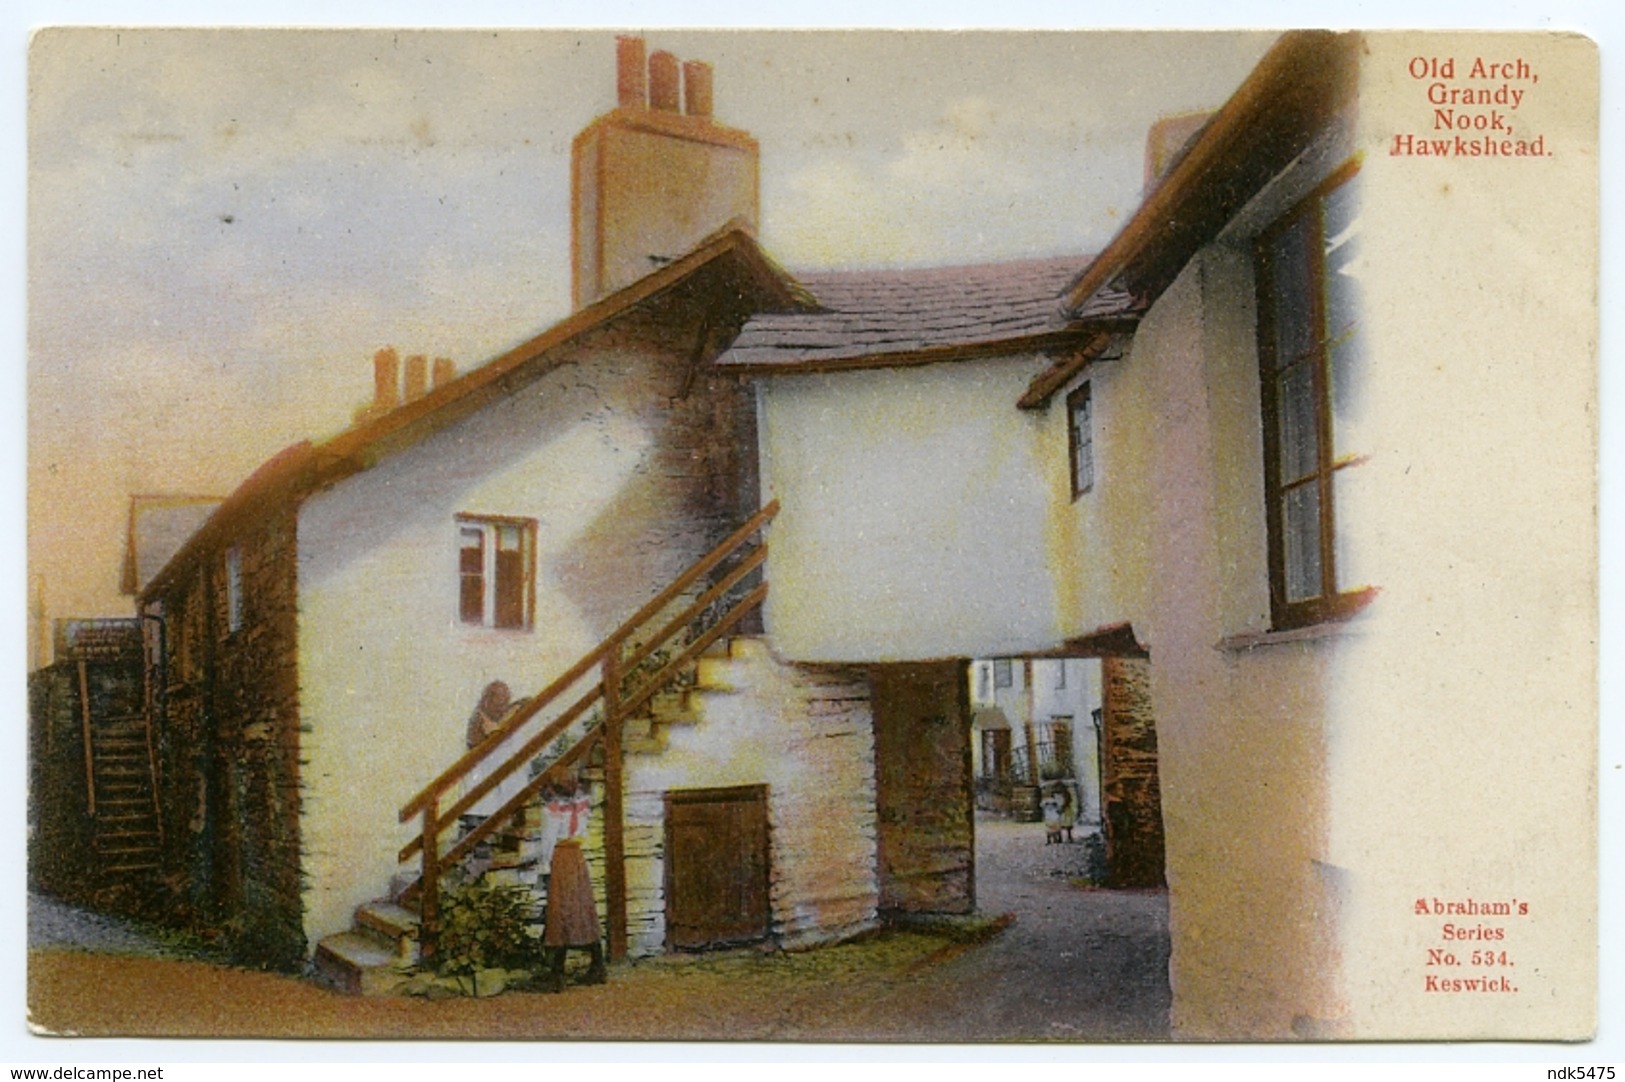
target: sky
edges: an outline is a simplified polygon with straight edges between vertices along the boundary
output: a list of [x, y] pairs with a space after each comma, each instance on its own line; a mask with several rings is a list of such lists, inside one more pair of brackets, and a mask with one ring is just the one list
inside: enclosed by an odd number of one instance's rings
[[[30, 49], [28, 275], [29, 583], [52, 617], [128, 614], [132, 602], [116, 592], [131, 494], [224, 495], [279, 448], [339, 431], [371, 392], [371, 352], [382, 346], [451, 357], [466, 370], [565, 316], [569, 298], [568, 159], [572, 135], [614, 104], [614, 39], [609, 32], [69, 29], [36, 34]], [[761, 242], [786, 267], [930, 265], [1067, 254], [1087, 255], [1108, 240], [1140, 197], [1145, 130], [1160, 115], [1219, 106], [1274, 39], [1267, 34], [654, 33], [647, 45], [714, 63], [717, 120], [750, 131], [761, 142]]]

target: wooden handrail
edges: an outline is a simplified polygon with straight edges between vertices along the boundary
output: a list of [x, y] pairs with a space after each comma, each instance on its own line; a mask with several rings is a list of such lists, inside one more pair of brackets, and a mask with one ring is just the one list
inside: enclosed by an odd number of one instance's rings
[[692, 623], [709, 606], [745, 577], [764, 563], [767, 555], [767, 546], [763, 544], [756, 547], [747, 558], [655, 633], [643, 644], [618, 663], [622, 673], [629, 673], [650, 656], [678, 631]]
[[[453, 822], [494, 788], [523, 763], [528, 761], [565, 732], [574, 721], [602, 696], [601, 682], [579, 699], [562, 714], [484, 777], [435, 821], [436, 833]], [[422, 839], [420, 835], [401, 850], [397, 859], [405, 862], [421, 847]]]
[[676, 657], [653, 676], [636, 692], [624, 698], [617, 711], [617, 717], [605, 721], [623, 719], [639, 708], [672, 679], [688, 662], [693, 660], [767, 597], [768, 585], [763, 582], [743, 598], [711, 628], [697, 638]]
[[86, 660], [80, 659], [77, 663], [77, 670], [80, 695], [83, 754], [86, 779], [87, 806], [89, 815], [94, 817], [97, 813], [91, 705]]
[[591, 746], [604, 736], [601, 728], [587, 735], [558, 760], [529, 782], [505, 804], [446, 851], [441, 858], [441, 864], [452, 863], [460, 859], [505, 821], [520, 810], [550, 781], [556, 781], [561, 774], [587, 753]]
[[506, 738], [532, 718], [554, 698], [602, 660], [612, 644], [618, 644], [667, 605], [701, 576], [721, 562], [753, 534], [777, 515], [780, 505], [775, 498], [648, 602], [567, 671], [525, 704], [484, 742], [468, 751], [421, 790], [400, 809], [399, 820], [404, 823], [489, 756]]
[[[724, 562], [779, 512], [777, 500], [768, 504], [664, 588], [544, 690], [520, 705], [490, 736], [458, 758], [406, 804], [398, 814], [403, 823], [420, 814], [423, 823], [418, 835], [398, 852], [400, 862], [421, 856], [422, 875], [406, 895], [418, 894], [421, 907], [420, 941], [426, 958], [432, 956], [438, 931], [437, 902], [441, 869], [456, 862], [525, 807], [548, 782], [560, 776], [598, 742], [604, 746], [606, 899], [611, 959], [624, 958], [627, 949], [625, 880], [619, 861], [623, 855], [620, 728], [623, 722], [767, 597], [768, 585], [761, 582], [630, 695], [622, 698], [621, 683], [628, 671], [652, 656], [765, 562], [767, 545], [761, 540], [738, 563], [626, 656], [621, 656], [636, 631], [674, 602], [701, 577]], [[494, 812], [441, 853], [439, 836], [459, 817], [565, 733], [586, 712], [602, 701], [604, 723], [593, 727]], [[477, 766], [491, 758], [514, 733], [596, 666], [602, 666], [599, 681], [442, 811], [443, 795]]]

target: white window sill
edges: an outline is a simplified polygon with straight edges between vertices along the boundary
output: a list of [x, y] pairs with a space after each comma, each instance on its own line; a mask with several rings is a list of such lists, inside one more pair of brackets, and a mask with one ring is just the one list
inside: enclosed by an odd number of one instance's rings
[[1242, 632], [1224, 637], [1214, 644], [1214, 649], [1226, 652], [1244, 652], [1259, 648], [1296, 643], [1342, 638], [1358, 633], [1350, 621], [1341, 620], [1320, 623], [1303, 627], [1274, 631]]

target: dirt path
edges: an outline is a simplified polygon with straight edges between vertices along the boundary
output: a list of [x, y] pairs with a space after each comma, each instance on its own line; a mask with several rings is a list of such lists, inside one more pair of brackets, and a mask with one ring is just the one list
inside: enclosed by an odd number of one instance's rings
[[564, 995], [512, 992], [486, 999], [362, 999], [340, 996], [294, 978], [166, 957], [161, 946], [102, 918], [57, 914], [39, 925], [56, 931], [33, 942], [28, 960], [31, 1022], [52, 1032], [126, 1036], [315, 1037], [649, 1040], [830, 1041], [883, 1040], [939, 1041], [1156, 1039], [1167, 1034], [1166, 903], [1161, 894], [1090, 891], [1071, 884], [1069, 874], [1081, 868], [1082, 846], [1045, 848], [1034, 825], [979, 822], [979, 897], [984, 911], [1016, 913], [1016, 923], [989, 941], [972, 945], [941, 934], [894, 931], [867, 941], [799, 954], [738, 953], [696, 958], [668, 958], [615, 968], [607, 986], [570, 988]]

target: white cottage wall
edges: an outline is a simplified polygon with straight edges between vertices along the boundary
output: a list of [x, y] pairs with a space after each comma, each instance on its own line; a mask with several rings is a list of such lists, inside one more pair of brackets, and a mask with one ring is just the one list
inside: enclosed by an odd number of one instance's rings
[[769, 837], [771, 934], [780, 945], [794, 948], [840, 939], [876, 926], [879, 897], [876, 863], [875, 744], [869, 684], [863, 670], [840, 666], [792, 666], [775, 659], [762, 639], [736, 640], [724, 688], [688, 693], [697, 703], [695, 723], [666, 727], [667, 746], [659, 754], [628, 756], [626, 768], [629, 949], [634, 956], [658, 953], [665, 944], [664, 796], [669, 790], [766, 785]]
[[1012, 407], [1034, 374], [1049, 365], [1045, 358], [1023, 356], [871, 371], [777, 376], [758, 380], [764, 489], [784, 505], [773, 529], [768, 574], [773, 584], [765, 622], [785, 657], [813, 661], [898, 661], [1011, 654], [1050, 647], [1057, 638], [1056, 569], [1049, 561], [1043, 532], [1049, 493], [1035, 456], [1034, 435], [1042, 421]]
[[[667, 353], [628, 341], [599, 343], [521, 391], [307, 500], [299, 518], [299, 658], [305, 757], [302, 829], [306, 855], [305, 924], [311, 942], [349, 925], [352, 906], [383, 893], [396, 870], [395, 853], [415, 827], [396, 823], [398, 808], [464, 751], [465, 724], [486, 682], [501, 678], [521, 697], [545, 686], [734, 525], [715, 482], [681, 446], [676, 400], [683, 372]], [[465, 626], [458, 617], [458, 514], [515, 516], [536, 522], [535, 613], [528, 631]]]

